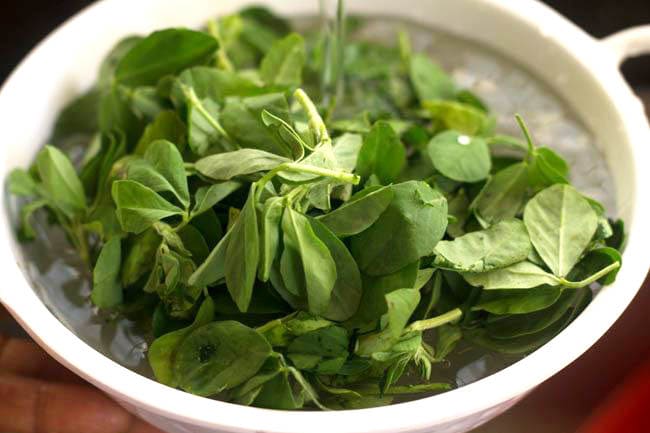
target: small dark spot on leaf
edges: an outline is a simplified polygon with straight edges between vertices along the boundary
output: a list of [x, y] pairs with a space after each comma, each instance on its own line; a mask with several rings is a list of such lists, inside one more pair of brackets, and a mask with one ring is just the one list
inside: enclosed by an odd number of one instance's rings
[[214, 354], [215, 354], [216, 350], [215, 346], [211, 344], [207, 344], [200, 347], [198, 353], [200, 362], [205, 363], [209, 361]]

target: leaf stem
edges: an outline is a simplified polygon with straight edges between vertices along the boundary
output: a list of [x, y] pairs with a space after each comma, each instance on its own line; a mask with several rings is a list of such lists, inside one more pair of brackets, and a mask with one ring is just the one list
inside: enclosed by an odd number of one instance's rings
[[232, 140], [221, 124], [207, 111], [202, 103], [198, 98], [193, 88], [185, 85], [181, 85], [182, 90], [186, 98], [190, 101], [209, 124], [223, 136], [230, 141]]
[[439, 327], [445, 324], [449, 323], [454, 322], [461, 318], [463, 314], [462, 310], [460, 308], [456, 308], [444, 314], [431, 318], [418, 321], [412, 323], [404, 330], [404, 334], [411, 332], [422, 331]]
[[526, 124], [521, 115], [515, 113], [515, 118], [527, 141], [528, 147], [529, 157], [532, 156], [535, 150], [535, 146], [533, 142], [532, 137], [528, 128]]
[[360, 181], [360, 177], [351, 173], [333, 170], [301, 163], [284, 163], [269, 171], [256, 182], [258, 190], [256, 199], [259, 195], [267, 183], [280, 172], [287, 171], [297, 173], [304, 173], [313, 174], [319, 176], [332, 178], [342, 182], [357, 185]]
[[190, 212], [187, 208], [184, 213], [182, 215], [182, 220], [177, 226], [173, 227], [172, 231], [177, 233], [190, 223], [193, 217]]
[[558, 278], [561, 285], [567, 288], [573, 289], [577, 289], [585, 287], [595, 282], [601, 278], [605, 276], [611, 272], [619, 268], [621, 264], [618, 261], [611, 264], [604, 268], [587, 278], [581, 281], [575, 282], [569, 281], [563, 278]]
[[71, 227], [69, 228], [69, 232], [73, 241], [76, 246], [80, 256], [85, 264], [92, 268], [91, 263], [87, 237], [85, 231], [83, 227], [80, 223], [73, 222]]
[[316, 137], [318, 143], [331, 143], [331, 139], [327, 130], [326, 126], [315, 105], [306, 93], [302, 89], [298, 88], [294, 93], [294, 96], [308, 116], [308, 122]]
[[234, 71], [235, 68], [229, 58], [225, 49], [225, 45], [221, 36], [219, 25], [216, 19], [211, 19], [207, 21], [208, 32], [219, 42], [219, 48], [217, 51], [216, 56], [217, 66], [221, 69], [230, 72]]
[[313, 174], [319, 176], [332, 178], [346, 183], [350, 183], [356, 186], [360, 181], [360, 177], [354, 174], [342, 171], [333, 170], [307, 164], [297, 163], [287, 163], [280, 166], [283, 167], [282, 171], [288, 171], [298, 173], [304, 173]]

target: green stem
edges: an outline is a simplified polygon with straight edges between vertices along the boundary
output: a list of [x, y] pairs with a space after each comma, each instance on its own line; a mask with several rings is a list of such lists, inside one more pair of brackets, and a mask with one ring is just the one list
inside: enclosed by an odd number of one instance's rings
[[297, 200], [301, 200], [308, 191], [302, 186], [298, 186], [287, 194], [285, 197], [285, 199], [289, 204]]
[[412, 54], [412, 46], [410, 37], [406, 29], [403, 28], [398, 31], [398, 43], [400, 55], [403, 65], [404, 70], [408, 71], [410, 67], [411, 60]]
[[313, 174], [318, 176], [332, 178], [345, 183], [350, 183], [356, 186], [360, 181], [359, 176], [346, 172], [333, 170], [301, 163], [285, 163], [276, 167], [268, 172], [256, 182], [258, 190], [256, 199], [258, 198], [265, 185], [280, 172], [285, 171], [297, 173], [304, 173]]
[[231, 72], [234, 71], [234, 67], [232, 63], [228, 57], [221, 35], [218, 22], [214, 19], [210, 19], [207, 24], [208, 30], [211, 35], [219, 42], [219, 48], [216, 54], [217, 66], [221, 69]]
[[576, 282], [572, 282], [567, 280], [563, 278], [558, 278], [561, 285], [567, 288], [573, 289], [577, 289], [585, 287], [595, 282], [601, 278], [605, 276], [611, 272], [619, 268], [621, 264], [618, 261], [611, 264], [604, 268], [587, 278], [581, 281]]
[[294, 92], [294, 96], [308, 116], [308, 122], [316, 137], [318, 143], [331, 143], [331, 139], [327, 130], [326, 126], [315, 105], [309, 97], [303, 90], [299, 88]]
[[256, 180], [257, 187], [256, 196], [255, 198], [257, 203], [265, 186], [269, 182], [281, 171], [284, 164], [281, 164], [268, 172], [257, 181]]
[[493, 146], [498, 145], [506, 147], [517, 151], [521, 151], [528, 152], [530, 149], [528, 144], [516, 138], [505, 135], [500, 135], [498, 134], [491, 137], [486, 138], [488, 146]]
[[454, 322], [461, 318], [463, 314], [461, 308], [457, 308], [438, 316], [431, 318], [418, 321], [411, 323], [404, 331], [404, 335], [411, 332], [422, 331], [435, 328], [448, 323]]
[[198, 98], [193, 88], [187, 86], [182, 84], [182, 90], [185, 96], [194, 106], [209, 124], [223, 136], [230, 141], [232, 141], [228, 134], [223, 127], [205, 108], [202, 103]]
[[360, 181], [360, 177], [354, 174], [346, 172], [333, 170], [301, 163], [289, 163], [281, 165], [284, 166], [282, 171], [286, 171], [298, 173], [305, 173], [312, 174], [323, 177], [326, 177], [338, 180], [345, 183], [350, 183], [354, 185], [358, 185]]
[[187, 226], [192, 219], [192, 217], [188, 209], [182, 215], [182, 221], [176, 226], [172, 229], [174, 232], [178, 232], [186, 226]]
[[517, 115], [516, 113], [515, 118], [525, 137], [527, 141], [528, 147], [529, 157], [532, 156], [535, 150], [535, 146], [533, 142], [532, 137], [529, 130], [522, 117], [518, 114]]
[[74, 246], [77, 250], [84, 264], [88, 266], [92, 270], [92, 266], [87, 236], [82, 224], [77, 221], [72, 221], [70, 225], [63, 224]]

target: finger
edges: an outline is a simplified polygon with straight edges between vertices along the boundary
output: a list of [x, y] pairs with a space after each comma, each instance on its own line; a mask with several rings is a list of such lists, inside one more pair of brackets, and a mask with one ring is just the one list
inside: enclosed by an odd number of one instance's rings
[[18, 375], [44, 379], [61, 382], [73, 382], [80, 383], [83, 381], [79, 377], [59, 364], [37, 345], [33, 342], [28, 340], [4, 337], [0, 334], [0, 373], [10, 373]]
[[134, 422], [134, 418], [102, 393], [90, 387], [68, 384], [54, 384], [32, 379], [3, 375], [0, 379], [0, 431], [9, 431], [17, 433], [80, 433], [120, 433], [129, 432]]

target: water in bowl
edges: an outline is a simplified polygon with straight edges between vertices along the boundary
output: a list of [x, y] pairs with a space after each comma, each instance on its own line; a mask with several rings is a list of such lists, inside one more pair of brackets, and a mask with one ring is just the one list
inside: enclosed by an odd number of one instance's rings
[[[497, 117], [498, 132], [515, 135], [519, 132], [513, 117], [519, 112], [526, 120], [538, 143], [552, 147], [568, 160], [572, 168], [572, 180], [578, 189], [602, 202], [612, 213], [616, 208], [615, 197], [607, 165], [593, 136], [557, 94], [516, 63], [476, 43], [414, 24], [387, 18], [373, 18], [354, 34], [356, 38], [379, 40], [388, 44], [394, 44], [396, 29], [407, 29], [412, 37], [414, 49], [428, 53], [446, 69], [460, 86], [470, 89], [484, 99]], [[151, 377], [151, 371], [146, 360], [147, 346], [152, 341], [145, 325], [134, 320], [103, 315], [90, 304], [91, 274], [83, 265], [60, 229], [49, 224], [41, 214], [36, 223], [38, 238], [24, 245], [23, 250], [28, 273], [39, 296], [55, 315], [70, 329], [89, 345], [125, 367]], [[435, 366], [431, 379], [463, 386], [487, 376], [517, 361], [519, 357], [498, 354], [464, 343], [444, 362]], [[302, 27], [314, 20], [301, 20]]]

